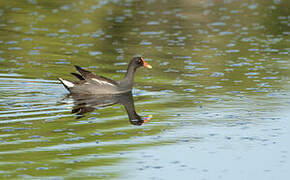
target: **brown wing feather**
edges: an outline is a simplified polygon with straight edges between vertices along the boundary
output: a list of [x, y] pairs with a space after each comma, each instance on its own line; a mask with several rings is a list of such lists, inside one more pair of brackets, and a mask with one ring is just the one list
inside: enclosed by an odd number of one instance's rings
[[76, 65], [75, 66], [75, 67], [77, 70], [85, 80], [92, 80], [92, 78], [93, 78], [97, 79], [101, 81], [105, 81], [112, 84], [117, 85], [117, 83], [115, 81], [105, 77], [101, 76], [89, 71], [85, 70], [80, 67]]
[[80, 74], [74, 73], [70, 73], [80, 80], [85, 80]]

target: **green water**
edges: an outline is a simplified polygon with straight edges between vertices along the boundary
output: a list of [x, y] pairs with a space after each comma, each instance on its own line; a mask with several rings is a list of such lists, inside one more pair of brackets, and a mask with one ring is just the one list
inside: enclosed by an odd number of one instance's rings
[[[0, 0], [0, 179], [175, 179], [179, 178], [188, 179], [265, 179], [284, 179], [290, 176], [289, 133], [290, 124], [289, 47], [289, 3], [285, 0], [263, 1], [241, 1], [227, 0], [223, 1], [155, 0], [140, 1], [126, 0], [16, 0], [12, 1]], [[137, 113], [144, 118], [152, 115], [152, 119], [142, 126], [135, 126], [130, 123], [124, 107], [120, 104], [94, 110], [81, 117], [71, 113], [74, 106], [74, 100], [66, 96], [68, 93], [56, 79], [60, 77], [71, 80], [75, 64], [117, 81], [124, 76], [128, 61], [135, 56], [141, 56], [154, 68], [150, 70], [141, 67], [136, 74], [133, 94]]]

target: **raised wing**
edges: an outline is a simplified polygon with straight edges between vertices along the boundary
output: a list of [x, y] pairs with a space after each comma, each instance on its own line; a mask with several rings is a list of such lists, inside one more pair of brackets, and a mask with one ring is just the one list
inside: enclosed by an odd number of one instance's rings
[[77, 76], [74, 74], [72, 75], [75, 75], [78, 79], [82, 80], [82, 79], [95, 83], [102, 85], [110, 85], [114, 86], [118, 84], [115, 81], [105, 77], [101, 76], [89, 71], [85, 70], [80, 67], [76, 65], [75, 66], [75, 67], [80, 74], [81, 75]]
[[85, 80], [80, 74], [74, 73], [70, 73], [80, 80]]

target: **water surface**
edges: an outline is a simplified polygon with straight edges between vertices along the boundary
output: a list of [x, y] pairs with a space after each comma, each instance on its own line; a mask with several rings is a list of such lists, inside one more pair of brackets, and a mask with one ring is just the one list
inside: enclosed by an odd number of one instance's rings
[[[5, 179], [135, 179], [170, 179], [194, 177], [196, 179], [285, 179], [290, 176], [289, 141], [290, 136], [289, 49], [289, 22], [288, 3], [282, 0], [268, 1], [189, 1], [185, 0], [177, 1], [164, 0], [160, 1], [104, 0], [96, 1], [68, 0], [64, 1], [50, 0], [0, 1], [0, 178]], [[56, 78], [73, 79], [69, 73], [75, 71], [73, 65], [76, 64], [104, 76], [117, 80], [124, 76], [128, 61], [134, 56], [141, 56], [153, 66], [152, 71], [141, 67], [136, 74], [133, 96], [136, 112], [143, 117], [152, 117], [150, 121], [141, 126], [131, 125], [123, 104], [117, 104], [88, 112], [83, 117], [71, 112], [76, 104]]]

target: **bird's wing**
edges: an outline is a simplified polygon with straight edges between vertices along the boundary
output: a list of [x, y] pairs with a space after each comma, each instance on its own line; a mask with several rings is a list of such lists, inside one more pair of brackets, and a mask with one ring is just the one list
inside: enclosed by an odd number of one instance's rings
[[84, 77], [77, 73], [70, 73], [80, 80], [85, 80]]
[[[93, 83], [96, 83], [102, 85], [113, 85], [113, 86], [117, 85], [117, 82], [108, 78], [101, 76], [89, 71], [85, 70], [80, 67], [76, 65], [75, 66], [75, 67], [80, 74], [80, 75], [82, 78], [83, 79]], [[79, 75], [78, 77], [77, 75], [78, 79], [80, 79]], [[75, 75], [74, 73], [73, 75]]]

